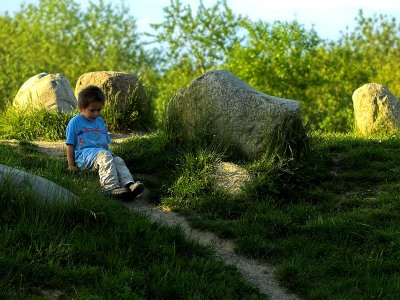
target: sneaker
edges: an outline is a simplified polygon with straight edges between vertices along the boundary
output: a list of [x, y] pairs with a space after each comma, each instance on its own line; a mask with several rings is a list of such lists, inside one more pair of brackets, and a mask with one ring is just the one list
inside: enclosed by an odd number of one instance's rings
[[129, 189], [125, 187], [119, 187], [121, 188], [116, 188], [106, 191], [106, 194], [116, 199], [120, 200], [125, 201], [129, 198], [131, 193]]
[[137, 182], [127, 184], [127, 187], [130, 191], [131, 197], [134, 198], [141, 194], [144, 190], [144, 184], [142, 182], [138, 181], [135, 181]]

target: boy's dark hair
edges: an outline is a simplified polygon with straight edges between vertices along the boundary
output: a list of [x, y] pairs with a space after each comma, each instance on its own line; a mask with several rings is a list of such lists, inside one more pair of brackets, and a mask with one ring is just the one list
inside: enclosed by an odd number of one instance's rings
[[106, 98], [104, 92], [97, 86], [93, 85], [89, 85], [83, 89], [78, 93], [78, 107], [80, 108], [84, 108], [88, 107], [91, 103], [96, 102], [100, 102], [104, 103]]

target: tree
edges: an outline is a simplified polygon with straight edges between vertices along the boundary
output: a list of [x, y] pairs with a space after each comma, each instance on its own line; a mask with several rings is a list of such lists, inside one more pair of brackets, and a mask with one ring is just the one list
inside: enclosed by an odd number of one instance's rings
[[353, 33], [343, 36], [343, 42], [355, 53], [360, 54], [359, 61], [365, 70], [369, 74], [368, 81], [375, 81], [388, 87], [391, 91], [400, 95], [400, 84], [398, 80], [400, 73], [400, 25], [396, 23], [396, 18], [385, 15], [375, 15], [369, 18], [365, 17], [362, 11], [359, 11], [358, 19], [358, 25]]
[[400, 92], [399, 85], [396, 79], [400, 72], [396, 66], [400, 63], [399, 54], [399, 28], [394, 18], [390, 18], [382, 15], [369, 18], [364, 17], [363, 13], [360, 9], [357, 19], [358, 24], [354, 31], [345, 33], [338, 41], [330, 44], [321, 60], [324, 64], [320, 67], [328, 66], [325, 70], [326, 83], [323, 92], [324, 97], [322, 102], [316, 99], [315, 103], [323, 112], [318, 120], [318, 127], [330, 131], [344, 131], [353, 129], [353, 110], [352, 95], [355, 90], [366, 83], [371, 82], [376, 82], [386, 86], [395, 93]]
[[237, 44], [230, 52], [225, 67], [255, 88], [268, 94], [279, 97], [293, 99], [301, 101], [306, 122], [313, 123], [315, 118], [313, 113], [315, 99], [322, 94], [310, 94], [310, 90], [316, 90], [328, 80], [321, 72], [321, 62], [320, 57], [325, 54], [324, 43], [318, 36], [314, 29], [308, 31], [296, 21], [290, 22], [277, 21], [271, 24], [261, 21], [245, 22], [247, 33], [245, 43]]
[[360, 10], [358, 18], [358, 25], [354, 32], [344, 34], [337, 42], [331, 42], [320, 40], [314, 30], [307, 31], [298, 23], [277, 22], [270, 24], [263, 22], [248, 22], [246, 27], [248, 32], [246, 42], [236, 45], [229, 54], [225, 67], [256, 88], [266, 93], [280, 97], [301, 100], [305, 120], [312, 129], [321, 129], [327, 131], [348, 131], [353, 129], [353, 117], [352, 94], [355, 89], [368, 82], [377, 82], [385, 85], [395, 93], [400, 93], [400, 84], [396, 81], [400, 72], [397, 67], [400, 61], [399, 44], [399, 28], [394, 18], [390, 19], [384, 16], [365, 18]]
[[235, 16], [232, 11], [227, 5], [226, 0], [219, 1], [213, 6], [207, 9], [201, 1], [195, 16], [193, 13], [190, 5], [183, 6], [180, 0], [171, 0], [170, 6], [164, 8], [165, 16], [165, 21], [159, 24], [153, 24], [152, 27], [158, 32], [152, 36], [155, 42], [166, 46], [166, 58], [164, 62], [167, 68], [173, 65], [178, 65], [182, 57], [188, 58], [195, 64], [196, 68], [202, 73], [217, 66], [225, 61], [226, 55], [234, 45], [240, 41], [240, 37], [237, 33], [241, 30], [243, 21], [247, 19], [240, 16]]
[[115, 8], [101, 0], [95, 4], [91, 2], [87, 10], [83, 11], [77, 3], [72, 0], [53, 1], [49, 0], [40, 0], [38, 5], [21, 6], [21, 10], [12, 17], [8, 15], [0, 16], [0, 63], [7, 68], [0, 76], [0, 99], [12, 98], [24, 81], [34, 75], [42, 72], [51, 73], [61, 73], [68, 78], [73, 87], [81, 74], [91, 71], [106, 70], [112, 70], [123, 71], [137, 74], [143, 69], [148, 61], [137, 34], [135, 19], [127, 14], [128, 10], [122, 5]]
[[316, 79], [310, 77], [313, 60], [319, 44], [320, 40], [314, 30], [308, 32], [296, 21], [290, 23], [277, 21], [272, 24], [261, 21], [256, 22], [246, 22], [245, 27], [248, 33], [246, 43], [242, 44], [236, 43], [234, 48], [230, 52], [225, 67], [227, 68], [256, 88], [276, 96], [285, 97], [291, 97], [303, 95], [304, 89]]

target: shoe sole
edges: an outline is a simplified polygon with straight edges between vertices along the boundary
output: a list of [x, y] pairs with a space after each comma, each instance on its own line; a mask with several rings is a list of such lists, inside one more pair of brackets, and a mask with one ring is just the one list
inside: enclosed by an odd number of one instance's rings
[[113, 192], [107, 193], [106, 194], [106, 195], [114, 199], [120, 200], [123, 201], [127, 201], [130, 197], [131, 193], [128, 189], [126, 192], [112, 193]]

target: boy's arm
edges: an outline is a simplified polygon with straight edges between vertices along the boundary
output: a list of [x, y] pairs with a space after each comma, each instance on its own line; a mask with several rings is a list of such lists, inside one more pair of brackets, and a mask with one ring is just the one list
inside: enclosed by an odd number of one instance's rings
[[66, 147], [66, 152], [68, 164], [68, 170], [72, 171], [76, 171], [79, 169], [76, 167], [75, 158], [75, 146], [71, 144], [67, 144]]

